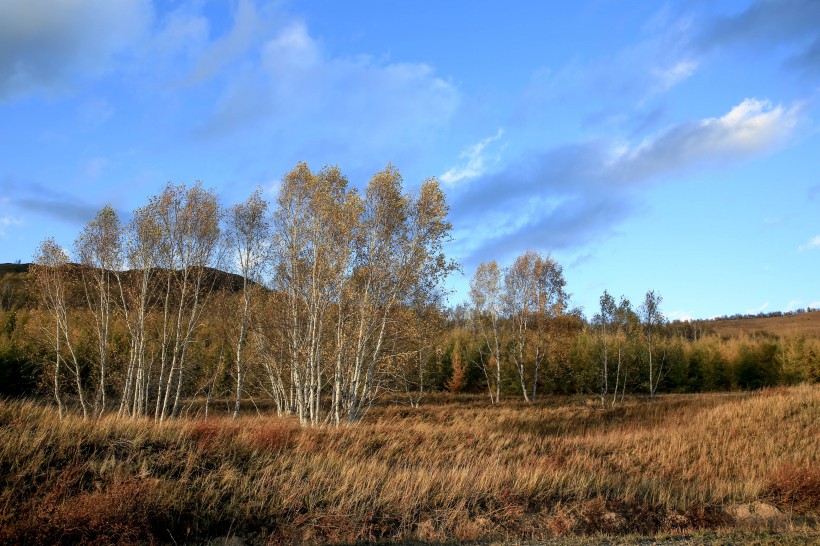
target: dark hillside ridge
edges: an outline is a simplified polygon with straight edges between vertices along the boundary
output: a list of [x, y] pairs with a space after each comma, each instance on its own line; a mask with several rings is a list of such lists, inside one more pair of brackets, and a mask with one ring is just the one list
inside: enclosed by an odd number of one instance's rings
[[2, 263], [0, 266], [0, 309], [5, 310], [13, 309], [23, 307], [29, 307], [31, 304], [27, 287], [28, 271], [30, 264], [8, 263]]
[[30, 265], [32, 264], [27, 263], [23, 264], [21, 263], [0, 263], [0, 275], [3, 275], [7, 273], [13, 273], [17, 274], [22, 273], [27, 273]]
[[[2, 263], [0, 267], [0, 309], [7, 310], [17, 308], [30, 308], [36, 305], [35, 300], [30, 292], [28, 272], [32, 264]], [[207, 276], [206, 284], [213, 287], [213, 291], [235, 293], [242, 290], [243, 278], [239, 275], [212, 268], [206, 268]], [[128, 270], [120, 273], [123, 282], [127, 282], [133, 277], [139, 274], [140, 270]], [[154, 269], [151, 277], [156, 277], [163, 269]], [[76, 264], [70, 264], [79, 271], [80, 266]]]

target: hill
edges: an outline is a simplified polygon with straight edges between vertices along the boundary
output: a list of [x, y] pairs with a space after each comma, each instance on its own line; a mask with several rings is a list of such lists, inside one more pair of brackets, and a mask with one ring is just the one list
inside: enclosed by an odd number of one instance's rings
[[702, 323], [706, 331], [724, 337], [736, 337], [742, 335], [754, 335], [762, 332], [772, 335], [782, 337], [802, 335], [808, 337], [820, 337], [820, 311], [812, 311], [777, 316], [730, 318], [706, 321]]
[[0, 309], [11, 309], [26, 306], [28, 302], [27, 283], [29, 264], [7, 263], [0, 263]]
[[[33, 298], [28, 290], [28, 272], [31, 264], [5, 263], [0, 263], [0, 308], [5, 310], [31, 306]], [[213, 288], [218, 291], [237, 292], [242, 289], [242, 277], [233, 273], [208, 268], [213, 284]], [[138, 270], [122, 271], [123, 282], [137, 274]], [[152, 270], [152, 277], [160, 270]]]

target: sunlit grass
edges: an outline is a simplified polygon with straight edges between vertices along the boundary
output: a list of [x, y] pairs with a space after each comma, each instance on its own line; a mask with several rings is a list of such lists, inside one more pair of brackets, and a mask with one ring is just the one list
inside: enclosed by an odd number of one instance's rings
[[536, 539], [576, 533], [653, 533], [688, 528], [733, 526], [724, 506], [763, 500], [802, 522], [815, 520], [820, 512], [820, 385], [742, 394], [668, 395], [653, 404], [636, 398], [607, 413], [581, 398], [551, 398], [532, 406], [512, 401], [493, 408], [479, 398], [441, 399], [419, 409], [391, 405], [374, 408], [362, 424], [348, 429], [302, 429], [294, 418], [248, 416], [234, 422], [227, 419], [183, 420], [164, 424], [107, 417], [95, 422], [70, 415], [60, 422], [53, 408], [29, 402], [0, 402], [0, 542], [122, 542], [179, 541], [237, 533], [261, 542], [299, 540], [342, 542], [385, 539], [417, 540]]

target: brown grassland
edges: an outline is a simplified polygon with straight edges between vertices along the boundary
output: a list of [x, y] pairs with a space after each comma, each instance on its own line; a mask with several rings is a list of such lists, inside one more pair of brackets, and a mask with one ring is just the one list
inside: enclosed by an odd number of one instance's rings
[[250, 415], [240, 418], [182, 419], [162, 424], [105, 417], [95, 422], [70, 415], [60, 421], [54, 408], [28, 401], [0, 401], [0, 543], [202, 543], [210, 537], [237, 536], [250, 543], [406, 541], [486, 541], [581, 540], [581, 536], [678, 533], [747, 532], [762, 528], [809, 542], [820, 538], [820, 384], [745, 393], [664, 395], [654, 402], [635, 397], [613, 410], [603, 411], [582, 397], [550, 397], [531, 405], [511, 400], [491, 407], [484, 398], [470, 395], [433, 398], [423, 407], [375, 406], [360, 425], [350, 428], [300, 428], [296, 419]]
[[707, 330], [724, 337], [751, 335], [762, 332], [777, 336], [793, 336], [820, 337], [820, 310], [781, 316], [725, 319], [719, 319], [703, 322]]

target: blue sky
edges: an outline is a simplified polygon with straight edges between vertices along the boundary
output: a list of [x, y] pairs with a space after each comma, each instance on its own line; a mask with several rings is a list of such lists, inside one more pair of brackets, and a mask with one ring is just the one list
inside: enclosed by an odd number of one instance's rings
[[447, 193], [455, 232], [448, 252], [462, 262], [464, 273], [450, 280], [454, 303], [465, 296], [467, 283], [477, 264], [493, 258], [506, 265], [527, 248], [550, 253], [563, 265], [573, 303], [591, 314], [603, 289], [638, 302], [649, 288], [661, 293], [668, 317], [683, 318], [820, 306], [820, 138], [818, 122], [820, 91], [820, 2], [809, 0], [630, 2], [595, 0], [583, 2], [305, 2], [97, 0], [3, 0], [0, 4], [0, 261], [29, 261], [38, 242], [51, 235], [68, 248], [85, 222], [106, 202], [125, 216], [166, 184], [202, 181], [229, 205], [243, 199], [260, 184], [272, 199], [281, 176], [303, 159], [315, 169], [336, 163], [358, 187], [390, 161], [400, 169], [409, 188], [437, 175]]

